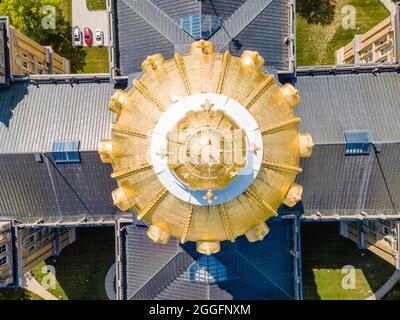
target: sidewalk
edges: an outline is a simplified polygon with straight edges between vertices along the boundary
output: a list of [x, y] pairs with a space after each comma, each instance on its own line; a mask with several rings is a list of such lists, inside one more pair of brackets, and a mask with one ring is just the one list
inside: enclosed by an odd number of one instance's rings
[[25, 276], [25, 289], [36, 294], [42, 298], [46, 300], [60, 300], [57, 298], [40, 285], [36, 279], [29, 273], [28, 272]]
[[392, 13], [394, 13], [396, 10], [396, 6], [394, 2], [391, 1], [393, 0], [380, 0], [380, 2], [381, 2], [383, 6], [385, 6], [388, 11]]
[[383, 298], [393, 287], [396, 283], [400, 281], [400, 270], [396, 270], [386, 283], [375, 293], [373, 294], [365, 300], [379, 300]]
[[116, 264], [114, 263], [110, 268], [106, 276], [105, 281], [105, 287], [107, 294], [109, 300], [116, 300], [116, 294], [114, 289], [114, 285], [116, 273]]

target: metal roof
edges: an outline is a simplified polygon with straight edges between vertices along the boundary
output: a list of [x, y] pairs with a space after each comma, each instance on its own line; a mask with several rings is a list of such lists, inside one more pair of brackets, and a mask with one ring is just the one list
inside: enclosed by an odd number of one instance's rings
[[254, 1], [238, 0], [215, 0], [211, 1], [183, 0], [144, 0], [140, 2], [129, 0], [114, 1], [112, 4], [115, 47], [116, 59], [115, 58], [116, 67], [121, 75], [126, 75], [140, 71], [140, 64], [151, 54], [160, 53], [167, 59], [172, 58], [175, 51], [185, 52], [188, 48], [188, 44], [194, 40], [180, 27], [180, 18], [187, 15], [202, 14], [217, 15], [221, 17], [224, 25], [210, 40], [220, 42], [215, 44], [218, 50], [224, 50], [228, 49], [235, 55], [240, 55], [245, 49], [258, 51], [267, 61], [266, 65], [285, 71], [290, 69], [290, 56], [293, 51], [289, 40], [293, 30], [289, 27], [293, 24], [291, 10], [288, 0], [258, 0]]
[[228, 299], [294, 299], [294, 283], [293, 258], [290, 254], [293, 244], [293, 220], [276, 220], [270, 223], [271, 231], [263, 241], [256, 243], [250, 243], [243, 237], [239, 238], [235, 244], [226, 242], [222, 243], [221, 252], [213, 256], [227, 268], [228, 274], [227, 281], [211, 284], [199, 283], [189, 279], [189, 267], [201, 257], [196, 251], [194, 242], [181, 245], [173, 238], [167, 246], [161, 246], [152, 242], [146, 235], [147, 228], [143, 226], [130, 225], [121, 229], [120, 245], [122, 249], [121, 264], [118, 266], [122, 272], [122, 287], [118, 288], [126, 299], [159, 299], [163, 300], [178, 299], [209, 299], [213, 300]]
[[355, 217], [364, 218], [373, 216], [377, 217], [394, 216], [400, 217], [400, 178], [398, 161], [400, 154], [400, 144], [385, 144], [381, 146], [379, 153], [375, 154], [375, 150], [371, 150], [370, 155], [350, 156], [345, 156], [346, 145], [317, 145], [311, 158], [302, 160], [303, 173], [298, 178], [298, 183], [305, 187], [302, 198], [305, 216], [312, 216], [319, 214], [324, 217]]
[[113, 115], [107, 108], [109, 99], [114, 90], [109, 81], [97, 81], [69, 83], [61, 82], [33, 84], [27, 81], [12, 83], [10, 87], [0, 89], [0, 153], [24, 153], [47, 152], [51, 151], [53, 142], [59, 140], [75, 140], [80, 141], [80, 151], [91, 151], [96, 150], [100, 139], [110, 136], [110, 124], [113, 119]]
[[400, 142], [400, 94], [400, 77], [398, 68], [380, 69], [376, 67], [365, 69], [359, 68], [351, 69], [341, 72], [334, 68], [328, 70], [315, 68], [309, 71], [302, 71], [298, 73], [296, 86], [303, 101], [295, 112], [302, 118], [301, 130], [311, 133], [316, 144], [330, 144], [345, 143], [344, 131], [370, 131], [373, 143], [381, 143]]
[[56, 164], [51, 160], [51, 154], [40, 154], [41, 163], [33, 154], [0, 154], [0, 218], [16, 220], [26, 224], [33, 224], [40, 220], [42, 224], [66, 223], [77, 224], [81, 221], [90, 223], [109, 222], [114, 220], [115, 215], [119, 212], [113, 204], [111, 197], [112, 190], [116, 188], [116, 184], [110, 177], [113, 168], [101, 163], [97, 152], [80, 152], [80, 163]]

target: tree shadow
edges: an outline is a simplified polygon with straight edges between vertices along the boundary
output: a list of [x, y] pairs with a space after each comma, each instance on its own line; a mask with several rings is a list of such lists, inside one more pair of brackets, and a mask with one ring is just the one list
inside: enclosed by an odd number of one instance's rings
[[16, 83], [6, 90], [0, 89], [0, 95], [1, 99], [0, 106], [0, 123], [2, 123], [8, 128], [11, 120], [13, 116], [13, 113], [18, 104], [23, 100], [25, 96], [28, 92], [27, 87], [28, 89], [28, 83]]
[[64, 26], [58, 34], [50, 34], [47, 40], [47, 43], [52, 46], [53, 50], [60, 55], [67, 59], [71, 61], [71, 73], [77, 73], [83, 70], [86, 64], [85, 60], [86, 60], [87, 53], [83, 47], [73, 47], [71, 37], [72, 29], [72, 25], [63, 18], [61, 22]]
[[296, 9], [300, 16], [304, 18], [309, 24], [316, 24], [324, 26], [331, 24], [333, 22], [335, 14], [336, 0], [298, 0], [296, 4]]

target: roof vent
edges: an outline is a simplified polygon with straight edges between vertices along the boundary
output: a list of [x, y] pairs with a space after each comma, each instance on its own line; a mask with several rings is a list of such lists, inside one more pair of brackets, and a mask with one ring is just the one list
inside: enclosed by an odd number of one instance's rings
[[361, 131], [359, 132], [346, 132], [344, 133], [346, 142], [346, 156], [348, 156], [369, 155], [371, 151], [372, 145], [372, 141], [370, 133], [366, 131]]

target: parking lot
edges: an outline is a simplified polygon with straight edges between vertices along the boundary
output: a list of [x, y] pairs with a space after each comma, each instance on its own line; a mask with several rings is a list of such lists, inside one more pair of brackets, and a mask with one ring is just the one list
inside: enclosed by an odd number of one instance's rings
[[[95, 38], [96, 29], [101, 29], [104, 34], [104, 46], [108, 46], [109, 44], [108, 32], [107, 13], [106, 11], [88, 11], [86, 4], [86, 0], [72, 0], [72, 23], [73, 27], [79, 27], [82, 33], [84, 28], [90, 28]], [[97, 46], [94, 40], [93, 42], [93, 46]], [[83, 45], [86, 46], [85, 42]]]

